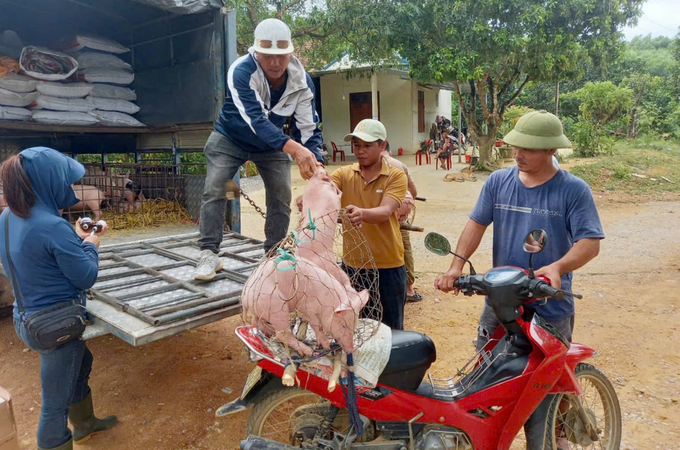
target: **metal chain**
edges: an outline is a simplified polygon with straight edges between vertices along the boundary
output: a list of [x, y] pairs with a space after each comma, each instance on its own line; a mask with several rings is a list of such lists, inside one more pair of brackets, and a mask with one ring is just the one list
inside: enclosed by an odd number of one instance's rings
[[258, 205], [239, 187], [238, 187], [240, 195], [244, 197], [257, 212], [266, 220], [266, 215]]

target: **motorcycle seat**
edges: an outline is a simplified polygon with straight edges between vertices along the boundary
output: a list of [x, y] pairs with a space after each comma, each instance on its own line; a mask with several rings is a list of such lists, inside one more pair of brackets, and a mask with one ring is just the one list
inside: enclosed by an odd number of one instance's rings
[[436, 360], [436, 349], [432, 340], [424, 334], [410, 331], [392, 330], [392, 346], [389, 360], [378, 381], [380, 384], [415, 393], [431, 364]]

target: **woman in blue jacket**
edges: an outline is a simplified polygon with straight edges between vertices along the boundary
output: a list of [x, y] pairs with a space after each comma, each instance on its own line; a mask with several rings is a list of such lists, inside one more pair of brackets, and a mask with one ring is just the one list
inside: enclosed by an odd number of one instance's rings
[[[5, 161], [0, 171], [5, 197], [9, 206], [0, 217], [0, 258], [9, 275], [6, 244], [6, 216], [9, 215], [9, 246], [16, 282], [13, 288], [21, 293], [25, 310], [24, 319], [34, 313], [57, 303], [75, 300], [85, 303], [85, 290], [93, 286], [97, 278], [99, 237], [90, 235], [78, 227], [74, 228], [61, 217], [59, 210], [73, 206], [78, 200], [71, 185], [84, 176], [85, 170], [81, 164], [55, 150], [43, 147], [28, 148]], [[38, 449], [68, 450], [73, 448], [73, 441], [79, 443], [90, 437], [93, 433], [111, 428], [118, 421], [114, 415], [101, 420], [94, 417], [91, 393], [88, 383], [93, 357], [83, 340], [73, 340], [50, 351], [40, 350], [26, 328], [15, 301], [14, 306], [14, 323], [17, 334], [27, 346], [40, 353], [41, 365], [42, 406], [37, 435]], [[73, 433], [68, 429], [67, 418], [72, 422]]]

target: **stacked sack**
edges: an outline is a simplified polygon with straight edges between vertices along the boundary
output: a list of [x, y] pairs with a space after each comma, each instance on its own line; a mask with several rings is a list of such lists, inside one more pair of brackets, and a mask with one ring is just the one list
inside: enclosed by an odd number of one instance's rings
[[32, 110], [32, 119], [38, 123], [54, 125], [93, 125], [98, 123], [97, 119], [87, 113], [94, 108], [84, 99], [90, 89], [82, 83], [72, 83], [65, 81], [76, 73], [78, 64], [75, 58], [59, 52], [44, 48], [32, 46], [26, 46], [22, 50], [19, 60], [22, 73], [37, 81], [34, 101], [29, 105]]
[[27, 76], [17, 74], [20, 70], [19, 62], [7, 56], [0, 55], [0, 120], [26, 121], [31, 119], [32, 112], [27, 107], [35, 101], [38, 95], [36, 91], [37, 81]]
[[145, 126], [131, 116], [141, 109], [133, 103], [137, 98], [136, 93], [127, 87], [135, 80], [132, 66], [117, 56], [129, 52], [129, 49], [114, 41], [106, 39], [79, 35], [60, 41], [59, 48], [75, 57], [78, 64], [77, 79], [88, 84], [93, 87], [85, 99], [91, 103], [93, 108], [89, 113], [103, 125], [110, 126]]
[[139, 112], [139, 107], [132, 102], [136, 100], [136, 93], [128, 87], [134, 79], [131, 66], [115, 54], [129, 53], [129, 49], [111, 40], [84, 36], [76, 36], [59, 42], [58, 48], [68, 54], [38, 47], [28, 46], [23, 48], [18, 62], [8, 57], [0, 61], [0, 68], [6, 66], [5, 73], [0, 69], [0, 120], [33, 120], [39, 123], [54, 125], [64, 125], [145, 126], [131, 115]]

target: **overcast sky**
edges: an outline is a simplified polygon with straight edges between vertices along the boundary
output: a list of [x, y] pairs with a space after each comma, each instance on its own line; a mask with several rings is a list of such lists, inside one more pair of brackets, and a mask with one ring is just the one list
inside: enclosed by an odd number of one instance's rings
[[678, 33], [680, 25], [680, 0], [648, 0], [643, 6], [643, 14], [638, 20], [638, 25], [633, 28], [625, 28], [623, 31], [627, 40], [631, 39], [637, 35], [645, 35], [650, 34], [654, 37], [659, 36], [664, 36], [673, 37]]

